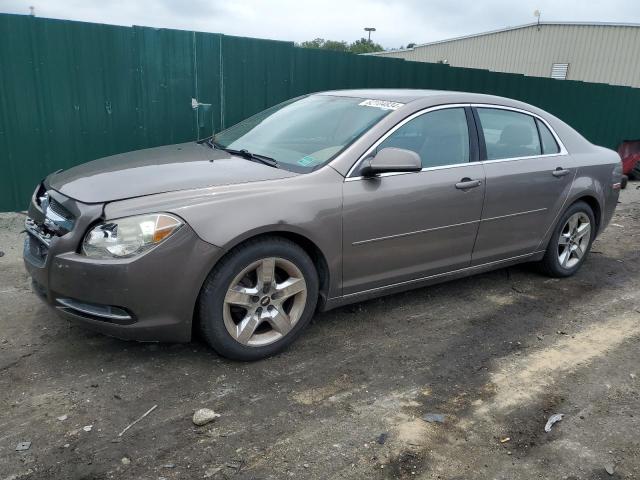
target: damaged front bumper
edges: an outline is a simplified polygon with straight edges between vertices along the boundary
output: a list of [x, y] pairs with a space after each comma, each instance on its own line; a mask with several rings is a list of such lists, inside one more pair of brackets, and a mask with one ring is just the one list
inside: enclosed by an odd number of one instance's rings
[[[79, 248], [88, 229], [103, 218], [103, 204], [82, 204], [49, 189], [46, 194], [63, 221], [48, 213], [48, 203], [42, 204], [36, 191], [32, 200], [25, 226], [24, 264], [33, 282], [34, 292], [61, 317], [77, 322], [102, 333], [120, 338], [144, 341], [189, 341], [191, 337], [192, 321], [199, 291], [211, 268], [221, 253], [220, 249], [200, 239], [189, 226], [185, 225], [170, 238], [150, 251], [131, 258], [102, 260], [90, 258], [80, 253]], [[49, 225], [49, 217], [53, 217], [61, 224], [66, 221], [65, 227], [56, 232], [56, 225]]]

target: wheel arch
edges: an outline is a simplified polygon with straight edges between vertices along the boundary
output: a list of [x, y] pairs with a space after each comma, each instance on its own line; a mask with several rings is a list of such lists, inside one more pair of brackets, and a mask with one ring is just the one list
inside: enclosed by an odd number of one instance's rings
[[602, 223], [602, 205], [596, 193], [588, 190], [582, 190], [574, 195], [570, 196], [558, 212], [554, 220], [541, 241], [536, 251], [540, 252], [546, 249], [558, 223], [566, 210], [579, 201], [586, 203], [592, 209], [596, 224], [596, 234], [599, 234]]
[[316, 243], [306, 236], [296, 232], [284, 230], [263, 233], [250, 238], [253, 239], [264, 237], [279, 237], [288, 239], [302, 248], [309, 256], [313, 262], [317, 272], [319, 281], [319, 309], [323, 307], [328, 295], [331, 277], [328, 263], [324, 252], [320, 249]]
[[[315, 266], [319, 281], [319, 290], [318, 309], [322, 311], [327, 300], [331, 285], [333, 280], [326, 254], [309, 236], [294, 228], [288, 229], [278, 225], [246, 232], [240, 236], [228, 242], [224, 247], [224, 253], [216, 259], [209, 269], [209, 273], [227, 256], [235, 249], [250, 241], [262, 238], [275, 237], [284, 238], [294, 243], [299, 246], [308, 254]], [[197, 325], [198, 317], [198, 304], [200, 296], [199, 292], [194, 305], [193, 310], [192, 333]], [[206, 276], [203, 280], [203, 286], [206, 281]]]
[[599, 233], [602, 220], [602, 208], [598, 200], [595, 195], [586, 193], [577, 197], [567, 205], [567, 208], [576, 203], [581, 201], [587, 204], [591, 209], [594, 215], [595, 220], [596, 224], [596, 232]]

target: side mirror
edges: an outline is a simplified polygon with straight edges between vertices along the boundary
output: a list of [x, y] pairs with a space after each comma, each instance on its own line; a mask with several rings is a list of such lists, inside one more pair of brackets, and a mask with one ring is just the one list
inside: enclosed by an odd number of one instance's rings
[[390, 147], [381, 150], [373, 157], [365, 158], [361, 172], [361, 176], [372, 176], [383, 173], [398, 172], [416, 172], [422, 170], [422, 163], [418, 154], [410, 150]]

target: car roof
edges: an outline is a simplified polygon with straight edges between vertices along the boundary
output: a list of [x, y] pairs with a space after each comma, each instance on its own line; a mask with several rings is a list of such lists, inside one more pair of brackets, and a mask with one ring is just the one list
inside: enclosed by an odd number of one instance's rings
[[416, 100], [423, 99], [427, 97], [448, 94], [461, 93], [455, 92], [439, 90], [413, 89], [346, 89], [344, 90], [336, 90], [320, 92], [316, 94], [321, 95], [340, 96], [389, 101], [404, 103], [409, 103]]
[[[463, 105], [470, 104], [503, 106], [536, 115], [548, 122], [559, 136], [569, 152], [587, 151], [592, 148], [590, 143], [571, 127], [553, 115], [539, 108], [521, 101], [504, 97], [477, 93], [440, 90], [402, 89], [383, 89], [360, 89], [338, 90], [319, 92], [314, 95], [322, 95], [348, 97], [402, 103], [403, 107], [397, 108], [374, 127], [381, 131], [375, 133], [381, 135], [394, 125], [411, 114], [434, 106], [447, 105]], [[341, 163], [341, 157], [339, 157], [330, 164], [340, 173], [346, 175], [351, 165], [348, 161]], [[353, 144], [358, 148], [358, 140]], [[364, 142], [369, 141], [363, 137]]]
[[536, 108], [521, 101], [499, 96], [467, 92], [440, 90], [418, 89], [381, 89], [351, 89], [327, 91], [315, 93], [319, 95], [342, 96], [396, 102], [407, 104], [415, 102], [419, 102], [425, 105], [430, 103], [434, 104], [457, 103], [483, 103], [501, 105], [519, 108], [524, 108], [528, 110]]

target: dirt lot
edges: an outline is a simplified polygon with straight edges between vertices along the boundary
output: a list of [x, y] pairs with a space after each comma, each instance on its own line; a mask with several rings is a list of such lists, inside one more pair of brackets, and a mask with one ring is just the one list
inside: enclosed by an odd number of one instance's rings
[[[526, 267], [511, 268], [351, 306], [320, 315], [294, 347], [278, 357], [251, 364], [234, 363], [221, 359], [200, 343], [169, 345], [128, 343], [91, 333], [57, 318], [32, 294], [21, 261], [21, 215], [3, 215], [0, 223], [0, 327], [0, 479], [91, 478], [164, 479], [207, 478], [323, 478], [557, 479], [640, 478], [640, 184], [632, 182], [624, 193], [612, 224], [595, 244], [588, 262], [573, 279], [549, 280]], [[195, 427], [190, 420], [194, 411], [204, 406], [216, 410], [222, 417], [205, 427]], [[548, 434], [543, 431], [546, 419], [555, 412], [566, 415]], [[153, 406], [158, 408], [120, 437], [118, 432]], [[428, 423], [421, 419], [425, 413], [444, 413], [445, 423]], [[16, 452], [17, 443], [30, 440], [30, 449]]]

